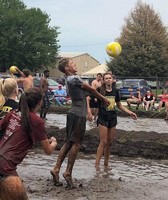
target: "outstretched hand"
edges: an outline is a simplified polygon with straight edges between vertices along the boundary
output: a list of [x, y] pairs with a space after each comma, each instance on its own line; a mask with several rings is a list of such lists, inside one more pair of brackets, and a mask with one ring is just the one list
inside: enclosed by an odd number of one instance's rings
[[137, 120], [137, 115], [133, 112], [131, 112], [130, 115], [132, 119]]
[[55, 137], [50, 137], [49, 140], [50, 145], [52, 142], [55, 142], [57, 145], [57, 141]]

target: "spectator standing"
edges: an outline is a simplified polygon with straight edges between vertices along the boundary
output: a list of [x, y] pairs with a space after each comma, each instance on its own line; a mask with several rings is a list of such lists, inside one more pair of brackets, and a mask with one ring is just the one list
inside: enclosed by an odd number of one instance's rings
[[48, 92], [49, 88], [48, 89], [49, 85], [47, 78], [49, 78], [50, 74], [50, 71], [48, 70], [44, 70], [44, 77], [41, 77], [40, 82], [40, 87], [43, 97], [43, 103], [41, 107], [40, 113], [40, 117], [43, 119], [46, 119], [46, 116], [51, 103], [50, 104], [49, 95], [49, 90]]
[[[98, 111], [98, 101], [96, 97], [92, 95], [90, 97], [90, 105], [91, 111], [93, 115], [94, 120], [95, 122], [97, 117]], [[95, 80], [92, 81], [91, 86], [96, 89], [100, 87], [101, 87], [102, 83], [102, 74], [100, 73], [98, 73]]]
[[34, 78], [31, 74], [31, 71], [28, 69], [23, 69], [21, 72], [17, 67], [16, 70], [21, 76], [21, 78], [17, 78], [16, 80], [18, 84], [22, 84], [24, 92], [25, 91], [29, 90], [28, 89], [33, 87]]

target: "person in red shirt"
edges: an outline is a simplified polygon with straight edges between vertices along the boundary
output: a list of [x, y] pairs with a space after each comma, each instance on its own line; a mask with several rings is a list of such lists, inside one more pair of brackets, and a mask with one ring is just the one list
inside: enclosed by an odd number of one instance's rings
[[19, 111], [12, 111], [7, 114], [0, 122], [0, 127], [4, 134], [0, 142], [0, 199], [3, 200], [28, 200], [26, 192], [22, 182], [16, 171], [17, 165], [21, 163], [27, 154], [29, 149], [31, 149], [34, 143], [38, 141], [40, 142], [43, 149], [46, 154], [51, 154], [54, 150], [57, 144], [56, 138], [52, 137], [49, 140], [47, 137], [44, 125], [44, 121], [38, 116], [36, 114], [42, 103], [42, 94], [38, 88], [29, 88], [26, 92], [22, 94], [19, 104]]
[[163, 94], [158, 95], [158, 98], [160, 98], [159, 106], [158, 107], [159, 111], [160, 111], [163, 105], [164, 105], [166, 109], [165, 108], [166, 115], [165, 120], [168, 120], [168, 93], [166, 89], [164, 89], [162, 93]]

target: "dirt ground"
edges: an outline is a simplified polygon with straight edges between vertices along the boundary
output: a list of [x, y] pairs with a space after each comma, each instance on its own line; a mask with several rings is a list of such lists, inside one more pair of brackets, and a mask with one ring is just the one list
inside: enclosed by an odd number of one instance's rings
[[99, 200], [103, 199], [110, 200], [121, 200], [125, 199], [130, 200], [167, 200], [168, 193], [167, 188], [168, 181], [167, 177], [167, 173], [168, 165], [164, 164], [161, 162], [159, 163], [147, 160], [147, 161], [142, 160], [138, 161], [138, 165], [134, 160], [129, 160], [119, 159], [116, 157], [111, 157], [111, 167], [105, 169], [101, 164], [100, 171], [96, 171], [94, 164], [95, 158], [91, 156], [84, 156], [84, 159], [80, 154], [76, 160], [73, 172], [73, 177], [76, 188], [68, 191], [65, 187], [66, 186], [65, 181], [62, 176], [63, 171], [66, 167], [66, 159], [61, 169], [60, 180], [63, 184], [62, 188], [54, 186], [51, 176], [49, 172], [54, 165], [57, 157], [57, 153], [51, 157], [45, 155], [38, 151], [35, 150], [29, 154], [29, 155], [18, 168], [18, 171], [22, 179], [29, 197], [32, 200], [40, 200], [44, 199], [53, 200]]
[[[78, 159], [75, 164], [74, 175], [73, 175], [76, 188], [72, 190], [67, 190], [65, 187], [65, 181], [61, 175], [60, 177], [63, 183], [63, 187], [58, 187], [54, 186], [51, 176], [49, 172], [55, 163], [57, 156], [57, 154], [51, 157], [44, 156], [40, 151], [39, 155], [38, 144], [20, 166], [18, 167], [18, 171], [23, 180], [30, 199], [35, 200], [47, 199], [50, 200], [97, 200], [101, 199], [112, 200], [121, 200], [125, 199], [130, 200], [168, 200], [168, 193], [167, 189], [168, 181], [166, 173], [168, 173], [168, 149], [168, 133], [159, 134], [155, 132], [133, 131], [129, 131], [117, 130], [115, 141], [110, 152], [115, 156], [119, 156], [120, 160], [116, 158], [112, 158], [110, 169], [101, 167], [100, 171], [94, 168], [94, 162], [95, 158], [89, 155], [95, 155], [99, 140], [97, 127], [87, 131], [85, 137], [83, 145], [80, 154], [86, 155], [84, 159]], [[64, 142], [65, 134], [65, 128], [59, 129], [54, 126], [50, 126], [46, 128], [49, 135], [57, 136], [58, 144], [57, 149], [58, 151]], [[126, 168], [123, 164], [125, 157], [137, 158], [140, 157], [147, 158], [150, 164], [142, 162], [137, 165], [132, 160]], [[53, 111], [56, 113], [66, 113], [67, 109], [58, 108], [59, 109]], [[160, 159], [165, 159], [163, 165]], [[63, 167], [64, 169], [66, 166], [66, 159]], [[158, 159], [153, 164], [153, 159]], [[130, 176], [126, 177], [128, 173]], [[157, 165], [160, 161], [161, 163]]]
[[[153, 159], [168, 159], [168, 133], [159, 133], [152, 131], [148, 132], [144, 130], [145, 131], [129, 131], [117, 129], [115, 139], [111, 148], [111, 154], [120, 156], [133, 157], [141, 157]], [[96, 153], [97, 148], [99, 143], [99, 135], [98, 128], [96, 127], [91, 129], [86, 131], [86, 132], [81, 150], [81, 152], [86, 153], [84, 154]], [[56, 126], [48, 126], [50, 127], [45, 127], [47, 128], [47, 132], [49, 136], [53, 136], [57, 138], [58, 142], [57, 150], [59, 150], [63, 144], [65, 138], [66, 132], [65, 128], [60, 129], [55, 127]], [[166, 122], [165, 125], [167, 126]]]

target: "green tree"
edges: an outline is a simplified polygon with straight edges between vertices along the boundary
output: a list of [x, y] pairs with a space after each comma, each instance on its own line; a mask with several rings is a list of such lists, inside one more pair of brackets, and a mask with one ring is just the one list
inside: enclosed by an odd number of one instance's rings
[[54, 66], [55, 62], [59, 48], [58, 41], [58, 27], [49, 27], [50, 19], [48, 15], [40, 10], [35, 8], [27, 9], [25, 5], [19, 0], [0, 0], [0, 46], [0, 70], [4, 70], [8, 69], [12, 65], [16, 65], [21, 69], [25, 68], [29, 68], [31, 70], [35, 69], [39, 69], [43, 67]]
[[125, 20], [125, 24], [122, 28], [121, 36], [117, 41], [122, 45], [122, 51], [121, 55], [107, 62], [109, 69], [113, 71], [113, 73], [119, 76], [149, 77], [152, 76], [165, 76], [166, 73], [168, 73], [168, 39], [167, 28], [163, 24], [158, 13], [156, 13], [154, 9], [149, 5], [140, 1], [138, 1], [135, 8]]

